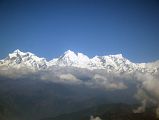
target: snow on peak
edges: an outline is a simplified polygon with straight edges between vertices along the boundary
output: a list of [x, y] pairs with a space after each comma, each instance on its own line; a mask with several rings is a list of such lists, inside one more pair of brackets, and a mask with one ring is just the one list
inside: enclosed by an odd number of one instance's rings
[[23, 53], [18, 49], [17, 49], [12, 52], [14, 53]]
[[61, 57], [70, 57], [68, 58], [72, 59], [70, 58], [82, 61], [89, 60], [89, 57], [85, 55], [82, 53], [76, 53], [70, 50], [66, 50], [68, 51], [64, 52], [64, 55]]
[[119, 58], [120, 59], [124, 58], [122, 54], [117, 54], [115, 55], [108, 55], [111, 57]]
[[14, 57], [20, 56], [26, 54], [22, 52], [18, 49], [16, 50], [15, 50], [11, 53], [9, 53], [8, 58], [9, 59], [13, 58]]
[[[52, 62], [52, 64], [62, 66], [77, 66], [75, 67], [79, 66], [77, 67], [82, 67], [87, 65], [90, 59], [85, 55], [81, 53], [76, 53], [70, 50], [69, 50], [65, 52], [64, 53], [64, 54], [57, 59], [53, 59]], [[54, 60], [54, 64], [53, 62]]]
[[61, 57], [62, 58], [67, 58], [71, 60], [73, 60], [77, 59], [77, 56], [73, 51], [69, 50], [65, 52], [64, 53]]
[[141, 64], [133, 63], [127, 59], [122, 56], [124, 55], [120, 54], [104, 56], [96, 56], [92, 58], [90, 58], [82, 53], [76, 53], [70, 50], [68, 50], [62, 55], [58, 58], [54, 59], [50, 61], [46, 61], [46, 60], [47, 59], [38, 57], [32, 53], [28, 52], [23, 52], [18, 49], [8, 55], [8, 57], [2, 60], [0, 60], [0, 67], [2, 66], [18, 68], [25, 67], [33, 69], [39, 69], [37, 70], [45, 69], [56, 66], [70, 66], [80, 68], [84, 68], [92, 70], [93, 69], [104, 69], [108, 71], [110, 71], [127, 72], [125, 71], [132, 72], [138, 70], [143, 72], [147, 71], [154, 72], [154, 70], [158, 70], [159, 69], [158, 64], [159, 62], [153, 63], [145, 63]]
[[16, 50], [15, 50], [11, 53], [9, 53], [8, 57], [4, 58], [6, 59], [0, 60], [2, 61], [1, 64], [2, 66], [6, 65], [4, 66], [16, 68], [21, 68], [26, 67], [32, 69], [38, 69], [46, 67], [47, 62], [45, 58], [40, 58], [33, 54], [34, 53], [28, 52], [22, 52], [18, 49]]
[[88, 62], [90, 60], [89, 57], [81, 53], [77, 53], [77, 54], [79, 61], [83, 61]]
[[65, 55], [69, 54], [67, 55], [71, 54], [75, 54], [76, 53], [70, 50], [68, 50], [64, 52]]

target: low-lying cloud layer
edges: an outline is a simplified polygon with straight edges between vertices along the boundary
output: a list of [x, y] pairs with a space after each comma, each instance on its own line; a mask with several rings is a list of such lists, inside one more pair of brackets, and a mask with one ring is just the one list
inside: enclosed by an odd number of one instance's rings
[[141, 101], [141, 106], [139, 107], [135, 110], [133, 111], [136, 112], [144, 112], [145, 110], [145, 109], [149, 103], [153, 104], [157, 106], [156, 113], [159, 119], [159, 77], [158, 75], [146, 74], [136, 74], [137, 79], [138, 83], [138, 91], [135, 96], [137, 99]]
[[95, 88], [102, 88], [106, 90], [116, 90], [125, 89], [128, 87], [123, 83], [125, 82], [114, 80], [116, 79], [112, 79], [109, 75], [109, 77], [107, 76], [103, 76], [99, 74], [95, 74], [91, 79], [90, 81], [86, 83], [88, 85]]
[[[146, 73], [141, 73], [139, 72], [127, 74], [125, 73], [109, 73], [103, 70], [90, 70], [84, 69], [68, 68], [64, 67], [62, 68], [54, 68], [49, 70], [51, 71], [47, 71], [33, 72], [31, 73], [26, 70], [13, 70], [9, 71], [4, 70], [0, 70], [0, 75], [3, 76], [13, 78], [17, 78], [27, 76], [31, 76], [31, 78], [37, 78], [42, 80], [46, 80], [58, 83], [66, 84], [83, 85], [87, 86], [91, 88], [99, 88], [107, 91], [124, 90], [128, 89], [130, 86], [129, 82], [131, 82], [135, 83], [137, 91], [135, 95], [131, 95], [133, 96], [138, 100], [141, 102], [141, 106], [134, 110], [135, 113], [142, 112], [144, 112], [146, 108], [149, 104], [152, 104], [156, 106], [156, 113], [159, 118], [159, 73], [154, 74]], [[93, 118], [90, 120], [101, 120], [98, 118]]]

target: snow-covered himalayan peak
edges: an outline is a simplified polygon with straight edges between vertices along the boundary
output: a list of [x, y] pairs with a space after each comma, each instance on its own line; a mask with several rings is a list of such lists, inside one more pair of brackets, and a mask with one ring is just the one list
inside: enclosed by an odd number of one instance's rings
[[76, 67], [87, 68], [87, 66], [90, 62], [89, 56], [88, 58], [86, 55], [85, 55], [81, 53], [77, 53], [77, 54], [70, 50], [69, 50], [65, 52], [64, 53], [64, 54], [59, 57], [60, 58], [54, 59], [50, 62], [53, 62], [51, 63], [52, 65], [67, 66], [72, 66]]
[[70, 50], [68, 50], [62, 55], [58, 58], [54, 59], [51, 61], [50, 62], [50, 66], [55, 66], [53, 65], [60, 66], [71, 66], [80, 68], [84, 68], [92, 70], [95, 69], [103, 69], [109, 72], [113, 71], [114, 72], [132, 72], [136, 71], [147, 72], [154, 72], [159, 68], [151, 67], [146, 67], [147, 64], [146, 63], [136, 64], [130, 61], [124, 57], [123, 56], [122, 54], [111, 55], [105, 56], [96, 56], [92, 58], [90, 58], [87, 56], [81, 53], [77, 53], [77, 54]]
[[45, 58], [40, 58], [33, 54], [34, 53], [26, 52], [27, 53], [22, 52], [18, 49], [14, 51], [12, 52], [14, 53], [9, 53], [9, 55], [4, 59], [0, 61], [0, 66], [11, 68], [18, 68], [16, 69], [23, 68], [27, 68], [35, 70], [38, 69], [45, 69], [47, 66], [47, 62]]
[[96, 66], [99, 68], [103, 68], [104, 70], [104, 68], [111, 69], [109, 68], [114, 69], [118, 69], [119, 67], [118, 66], [126, 62], [126, 58], [125, 60], [120, 53], [118, 56], [118, 54], [116, 55], [102, 56], [96, 56], [91, 59], [93, 66], [97, 67]]
[[88, 62], [89, 61], [89, 57], [88, 57], [85, 55], [81, 53], [77, 53], [77, 54], [70, 50], [66, 51], [62, 56], [61, 55], [59, 59], [64, 59], [62, 60], [70, 61], [78, 63], [79, 61], [79, 63], [82, 62]]
[[67, 51], [62, 55], [59, 57], [58, 62], [65, 65], [65, 64], [70, 65], [73, 63], [76, 63], [78, 59], [77, 55], [73, 52], [73, 51], [69, 50]]
[[111, 55], [105, 56], [96, 56], [92, 58], [90, 58], [87, 56], [81, 53], [76, 53], [70, 50], [66, 51], [65, 53], [58, 58], [53, 59], [50, 61], [46, 61], [46, 59], [44, 58], [40, 58], [33, 54], [34, 53], [26, 52], [27, 53], [22, 52], [19, 50], [15, 50], [14, 52], [9, 54], [5, 59], [1, 60], [0, 61], [0, 68], [4, 67], [11, 68], [18, 68], [16, 69], [23, 68], [28, 68], [36, 70], [46, 70], [55, 66], [57, 67], [60, 66], [65, 67], [65, 66], [81, 68], [85, 68], [90, 70], [99, 69], [103, 69], [109, 72], [127, 72], [131, 73], [136, 71], [147, 72], [153, 73], [158, 71], [159, 69], [159, 63], [158, 61], [153, 63], [134, 63], [125, 58], [122, 54]]

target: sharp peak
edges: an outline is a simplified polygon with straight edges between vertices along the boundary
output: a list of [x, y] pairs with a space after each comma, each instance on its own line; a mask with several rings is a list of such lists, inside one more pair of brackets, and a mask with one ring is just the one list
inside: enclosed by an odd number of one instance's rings
[[22, 55], [27, 54], [23, 52], [18, 49], [14, 50], [13, 52], [9, 53], [9, 57], [10, 56]]
[[45, 59], [46, 61], [46, 58], [42, 57], [40, 57], [34, 54], [35, 53], [27, 52], [22, 52], [21, 50], [17, 49], [15, 50], [11, 53], [8, 54], [10, 55], [6, 56], [10, 58], [20, 56], [25, 56], [23, 55], [27, 56], [31, 57], [31, 56], [35, 58]]
[[64, 55], [74, 55], [78, 56], [80, 55], [84, 55], [87, 56], [81, 52], [75, 52], [71, 50], [68, 50], [64, 52]]
[[63, 57], [77, 57], [77, 54], [74, 52], [70, 50], [68, 50], [64, 52], [60, 57], [60, 58]]
[[[92, 58], [97, 57], [109, 57], [122, 58], [126, 58], [122, 55], [124, 54], [119, 53], [117, 54], [112, 54], [101, 56], [99, 56], [97, 55]], [[81, 55], [85, 55], [86, 57], [86, 55], [80, 52], [75, 52], [71, 50], [68, 50], [64, 52], [64, 55], [74, 55], [79, 56], [81, 53]]]
[[116, 57], [123, 58], [123, 56], [120, 52], [120, 54], [108, 55], [112, 57]]
[[18, 49], [15, 50], [12, 52], [8, 54], [10, 55], [17, 54], [22, 55], [27, 54], [32, 55], [36, 55], [30, 52], [24, 52]]
[[71, 50], [68, 50], [63, 53], [65, 54], [74, 53], [75, 55], [75, 52]]
[[12, 52], [14, 53], [18, 53], [23, 52], [21, 50], [17, 49]]

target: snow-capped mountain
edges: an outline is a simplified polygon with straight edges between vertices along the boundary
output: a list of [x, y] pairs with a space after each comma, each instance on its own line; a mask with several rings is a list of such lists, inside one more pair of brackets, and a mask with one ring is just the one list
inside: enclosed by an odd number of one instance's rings
[[1, 60], [0, 61], [0, 67], [7, 68], [14, 68], [18, 69], [22, 68], [26, 68], [30, 69], [35, 70], [45, 69], [47, 66], [47, 62], [45, 58], [40, 58], [33, 54], [34, 53], [26, 52], [27, 53], [21, 52], [21, 51], [17, 49], [18, 50], [13, 51], [13, 53], [10, 53], [5, 59]]
[[[58, 58], [54, 59], [48, 63], [50, 63], [50, 66], [55, 66], [53, 65], [60, 66], [71, 66], [80, 68], [84, 68], [92, 70], [95, 69], [103, 69], [109, 72], [113, 71], [116, 72], [132, 72], [136, 71], [147, 72], [156, 72], [159, 67], [159, 65], [156, 67], [154, 67], [153, 63], [132, 63], [132, 62], [122, 56], [122, 54], [113, 55], [103, 56], [96, 56], [92, 58], [90, 58], [87, 56], [81, 53], [77, 53], [77, 54], [72, 51], [68, 50], [63, 55]], [[158, 64], [159, 62], [153, 62], [156, 64]]]
[[0, 61], [0, 68], [6, 69], [13, 68], [19, 69], [22, 68], [28, 68], [34, 70], [46, 70], [50, 68], [55, 66], [70, 67], [83, 68], [91, 70], [98, 69], [104, 69], [105, 71], [112, 72], [110, 71], [117, 72], [127, 72], [131, 73], [136, 71], [153, 73], [157, 72], [159, 68], [159, 63], [158, 61], [151, 63], [134, 63], [123, 57], [122, 54], [113, 55], [103, 56], [96, 56], [92, 58], [90, 58], [87, 56], [81, 53], [74, 53], [73, 51], [69, 50], [67, 51], [62, 55], [58, 58], [53, 59], [50, 61], [48, 61], [44, 58], [40, 58], [33, 54], [34, 53], [26, 52], [27, 53], [22, 52], [19, 50], [15, 50], [14, 52], [9, 54], [5, 59], [1, 60]]
[[77, 54], [70, 50], [67, 51], [62, 55], [58, 58], [57, 59], [53, 59], [53, 60], [49, 62], [53, 65], [66, 66], [70, 66], [84, 68], [89, 68], [88, 64], [91, 62], [89, 58], [90, 57], [88, 57], [85, 55], [81, 53], [77, 53]]

